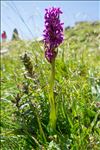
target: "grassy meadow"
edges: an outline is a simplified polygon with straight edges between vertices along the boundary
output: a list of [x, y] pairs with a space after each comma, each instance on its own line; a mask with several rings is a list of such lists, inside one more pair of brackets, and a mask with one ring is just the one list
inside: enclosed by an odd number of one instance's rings
[[55, 134], [51, 134], [48, 129], [49, 115], [50, 110], [48, 97], [49, 93], [50, 65], [47, 61], [44, 56], [44, 47], [43, 42], [34, 41], [13, 41], [9, 42], [5, 45], [1, 45], [1, 49], [8, 49], [9, 51], [1, 56], [1, 69], [0, 67], [1, 75], [1, 129], [1, 150], [100, 150], [100, 82], [100, 22], [81, 22], [70, 28], [66, 28], [64, 33], [65, 39], [58, 49], [58, 54], [56, 60], [56, 66], [55, 81], [54, 92], [57, 109], [57, 122]]

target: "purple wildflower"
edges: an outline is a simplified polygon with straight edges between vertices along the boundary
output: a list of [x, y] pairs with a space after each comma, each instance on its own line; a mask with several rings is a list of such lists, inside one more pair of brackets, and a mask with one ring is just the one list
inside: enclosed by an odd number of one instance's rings
[[44, 19], [45, 17], [45, 26], [44, 35], [45, 51], [45, 56], [47, 60], [48, 60], [51, 64], [52, 60], [54, 60], [57, 54], [56, 48], [62, 43], [63, 39], [63, 26], [62, 28], [63, 23], [60, 22], [60, 14], [62, 14], [62, 10], [61, 12], [60, 8], [56, 8], [52, 7], [53, 8], [45, 9], [46, 12], [45, 15]]

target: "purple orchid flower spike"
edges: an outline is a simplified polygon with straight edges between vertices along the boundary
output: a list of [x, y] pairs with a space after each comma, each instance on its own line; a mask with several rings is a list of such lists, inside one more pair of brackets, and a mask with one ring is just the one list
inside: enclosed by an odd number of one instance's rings
[[60, 8], [56, 8], [52, 7], [53, 8], [45, 9], [46, 12], [44, 17], [45, 21], [44, 39], [45, 49], [45, 56], [48, 61], [49, 62], [51, 63], [55, 58], [57, 55], [57, 53], [56, 48], [62, 43], [63, 39], [63, 23], [60, 22], [60, 14], [62, 14], [62, 10], [61, 12]]

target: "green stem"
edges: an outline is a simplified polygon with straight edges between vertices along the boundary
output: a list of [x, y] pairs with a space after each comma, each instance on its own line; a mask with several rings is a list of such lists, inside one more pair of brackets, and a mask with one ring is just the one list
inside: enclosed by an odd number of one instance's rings
[[55, 60], [53, 60], [51, 64], [51, 72], [50, 85], [50, 94], [49, 92], [50, 96], [49, 94], [50, 107], [50, 111], [49, 122], [49, 126], [50, 132], [54, 132], [56, 128], [56, 108], [54, 96], [54, 90], [53, 92], [54, 87], [55, 73]]

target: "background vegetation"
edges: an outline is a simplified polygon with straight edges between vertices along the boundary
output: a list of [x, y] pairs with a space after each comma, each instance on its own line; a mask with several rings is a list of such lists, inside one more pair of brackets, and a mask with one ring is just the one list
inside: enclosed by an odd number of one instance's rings
[[14, 41], [10, 42], [5, 45], [1, 46], [1, 49], [8, 49], [9, 51], [3, 55], [1, 55], [1, 150], [99, 150], [100, 148], [100, 82], [100, 42], [99, 44], [100, 36], [100, 22], [94, 22], [92, 23], [88, 22], [79, 22], [73, 28], [68, 27], [65, 31], [65, 39], [63, 43], [59, 48], [59, 52], [56, 61], [56, 73], [55, 88], [54, 90], [58, 113], [57, 120], [57, 124], [56, 131], [55, 135], [50, 135], [47, 128], [49, 117], [48, 85], [49, 78], [50, 74], [50, 65], [44, 57], [44, 47], [42, 42], [34, 41], [36, 42], [28, 41]]

